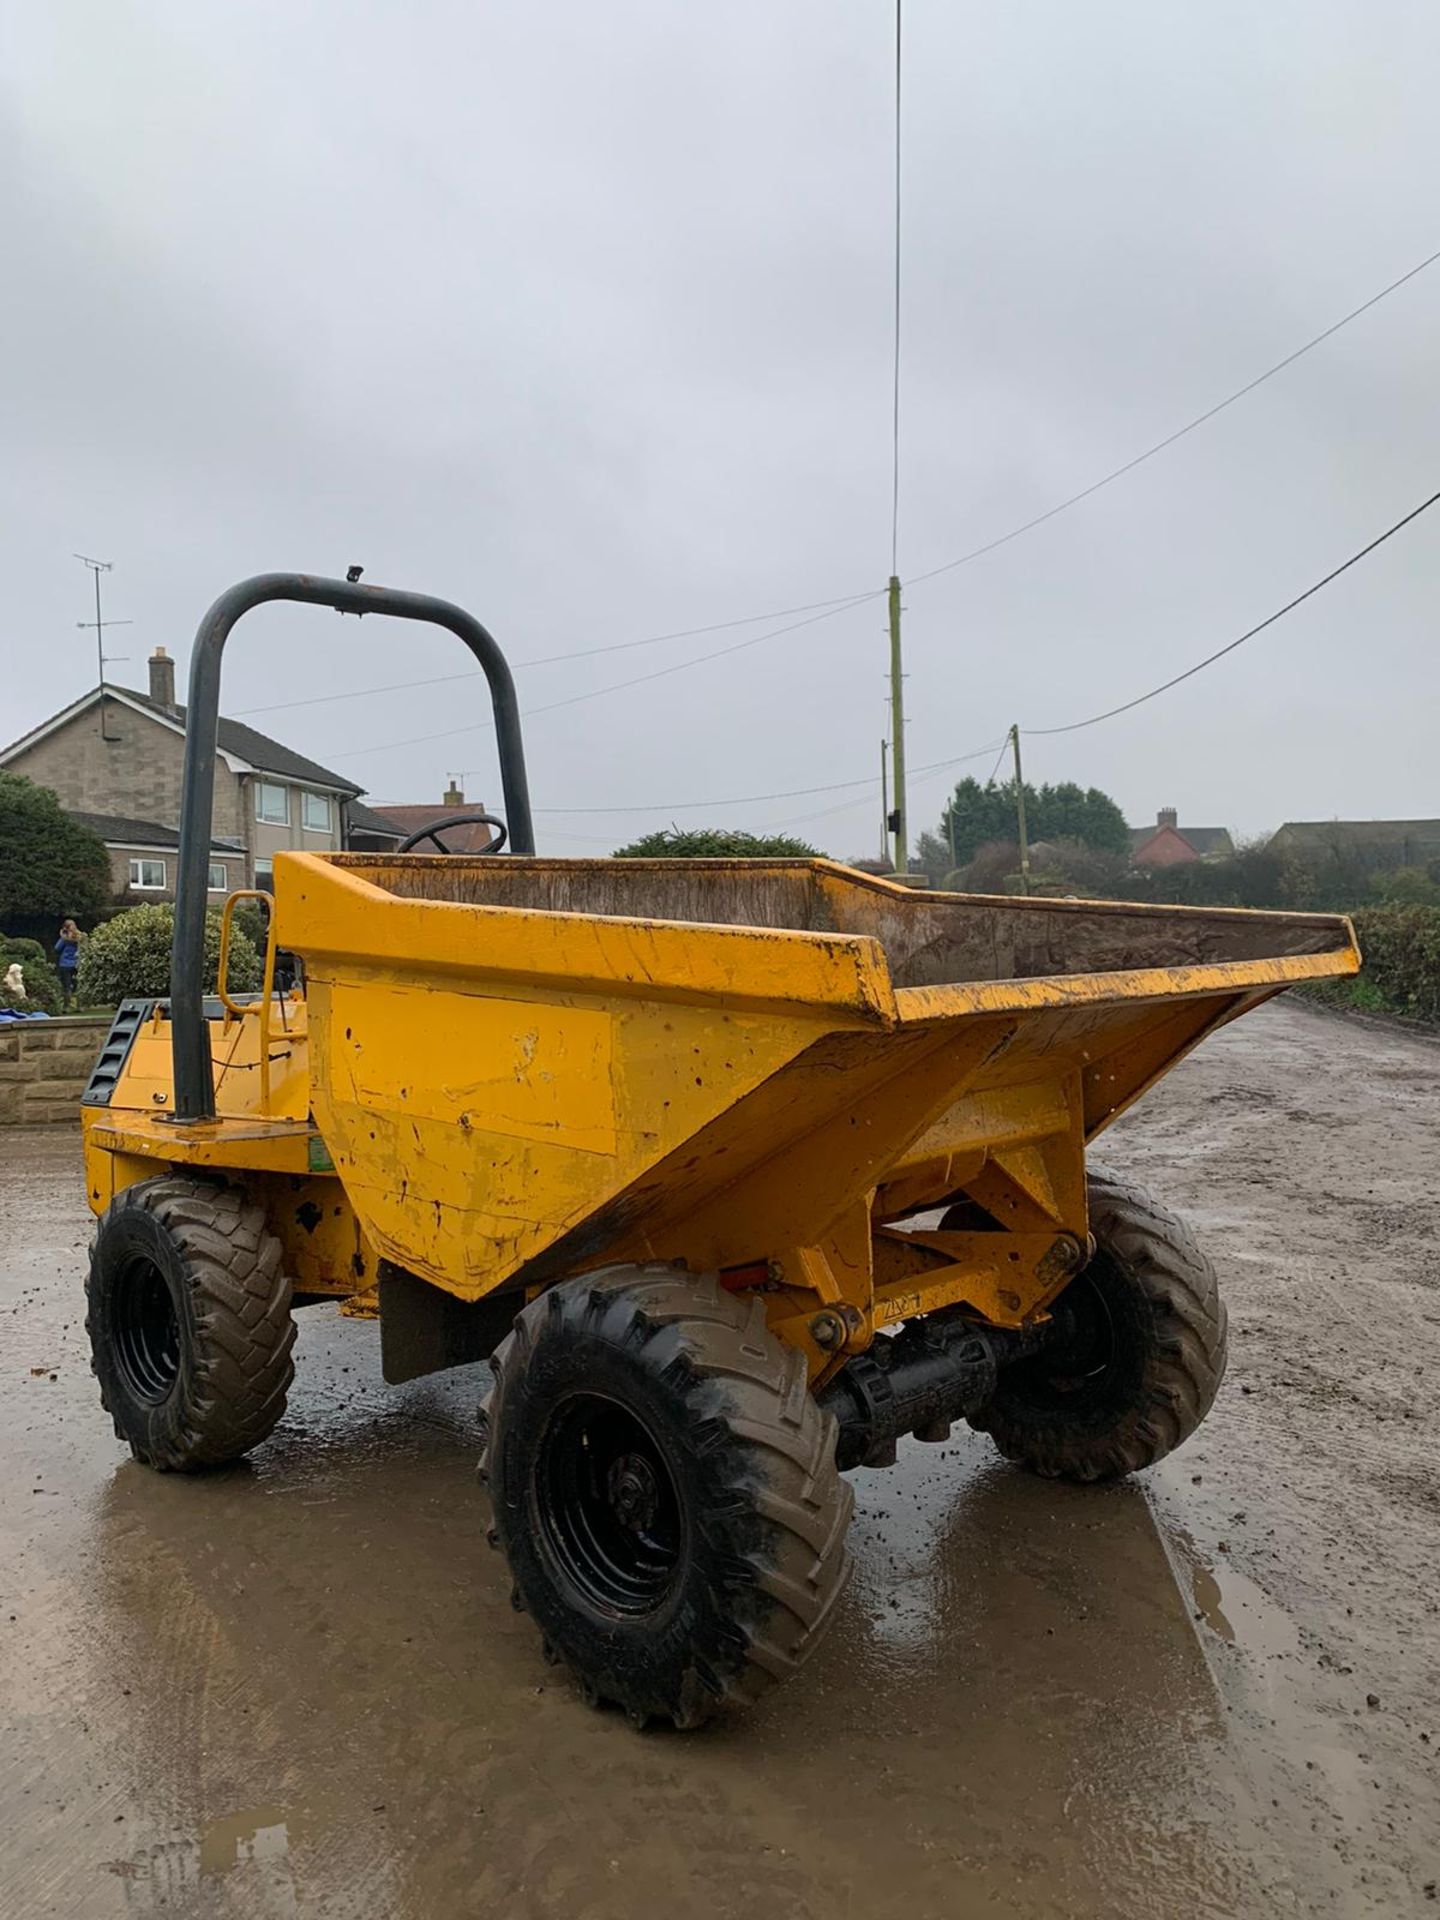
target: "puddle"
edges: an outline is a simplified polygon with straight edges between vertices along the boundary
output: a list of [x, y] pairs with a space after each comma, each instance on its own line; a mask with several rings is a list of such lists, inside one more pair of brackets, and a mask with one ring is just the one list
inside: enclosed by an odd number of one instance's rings
[[1300, 1646], [1299, 1632], [1291, 1616], [1256, 1583], [1221, 1556], [1213, 1564], [1205, 1559], [1188, 1531], [1169, 1522], [1162, 1530], [1177, 1562], [1182, 1584], [1192, 1593], [1194, 1615], [1228, 1645], [1237, 1646], [1254, 1655], [1277, 1657], [1294, 1653]]
[[1236, 1636], [1230, 1621], [1223, 1609], [1221, 1588], [1210, 1567], [1197, 1565], [1192, 1572], [1192, 1588], [1197, 1610], [1217, 1633], [1230, 1644], [1234, 1644]]
[[284, 1858], [289, 1852], [289, 1833], [287, 1817], [282, 1808], [263, 1805], [212, 1820], [201, 1832], [199, 1865], [201, 1877], [216, 1877], [243, 1865], [272, 1862]]

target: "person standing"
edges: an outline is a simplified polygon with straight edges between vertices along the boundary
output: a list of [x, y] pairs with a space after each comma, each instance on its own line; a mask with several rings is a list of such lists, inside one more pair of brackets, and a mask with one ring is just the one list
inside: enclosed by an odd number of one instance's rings
[[63, 1006], [69, 1007], [74, 998], [80, 948], [84, 935], [73, 918], [67, 917], [61, 924], [58, 938], [54, 945], [61, 985]]

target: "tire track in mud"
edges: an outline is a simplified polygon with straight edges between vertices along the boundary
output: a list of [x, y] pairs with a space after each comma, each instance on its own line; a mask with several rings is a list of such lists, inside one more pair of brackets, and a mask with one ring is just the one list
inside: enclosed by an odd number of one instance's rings
[[1440, 1046], [1428, 1037], [1332, 1015], [1293, 1001], [1275, 1004], [1219, 1033], [1117, 1125], [1104, 1153], [1194, 1219], [1218, 1264], [1231, 1311], [1231, 1369], [1208, 1426], [1152, 1477], [1153, 1500], [1195, 1604], [1198, 1630], [1252, 1766], [1266, 1826], [1297, 1860], [1308, 1910], [1369, 1917], [1431, 1911], [1440, 1864], [1440, 1398], [1433, 1390], [1440, 1360]]

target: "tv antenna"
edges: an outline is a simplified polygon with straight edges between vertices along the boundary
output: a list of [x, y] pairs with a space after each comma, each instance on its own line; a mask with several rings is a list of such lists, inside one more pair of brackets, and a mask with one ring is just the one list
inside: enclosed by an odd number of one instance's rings
[[113, 564], [77, 553], [74, 556], [92, 571], [94, 577], [95, 621], [81, 621], [76, 623], [78, 630], [93, 629], [96, 633], [99, 688], [100, 738], [108, 742], [114, 739], [106, 730], [105, 683], [105, 670], [107, 663], [127, 660], [129, 656], [109, 656], [104, 651], [104, 632], [107, 626], [134, 624], [131, 620], [105, 620], [102, 609], [101, 574], [113, 570]]

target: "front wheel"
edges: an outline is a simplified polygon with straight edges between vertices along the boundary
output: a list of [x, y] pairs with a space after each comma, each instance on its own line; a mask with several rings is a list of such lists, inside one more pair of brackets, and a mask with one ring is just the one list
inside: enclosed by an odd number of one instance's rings
[[533, 1615], [551, 1656], [569, 1666], [589, 1700], [617, 1702], [638, 1726], [654, 1718], [694, 1727], [722, 1702], [747, 1700], [799, 1667], [826, 1626], [849, 1570], [844, 1541], [853, 1499], [835, 1464], [836, 1426], [809, 1394], [804, 1359], [768, 1332], [761, 1302], [723, 1291], [715, 1280], [650, 1265], [614, 1268], [558, 1285], [525, 1308], [491, 1362], [496, 1380], [485, 1410], [487, 1438], [481, 1473], [491, 1492], [497, 1545], [507, 1554], [518, 1605]]
[[970, 1415], [971, 1425], [989, 1433], [1002, 1454], [1044, 1475], [1086, 1482], [1112, 1479], [1152, 1465], [1188, 1439], [1207, 1414], [1224, 1373], [1228, 1323], [1213, 1267], [1182, 1219], [1157, 1204], [1144, 1190], [1092, 1169], [1088, 1182], [1090, 1221], [1097, 1248], [1089, 1264], [1070, 1282], [1054, 1307], [1055, 1336], [1040, 1353], [1002, 1369], [993, 1399]]
[[281, 1268], [281, 1242], [267, 1230], [264, 1211], [234, 1188], [183, 1176], [148, 1179], [123, 1190], [101, 1217], [91, 1251], [86, 1324], [103, 1404], [137, 1459], [158, 1470], [191, 1471], [237, 1459], [269, 1435], [283, 1412], [293, 1371], [292, 1288]]

